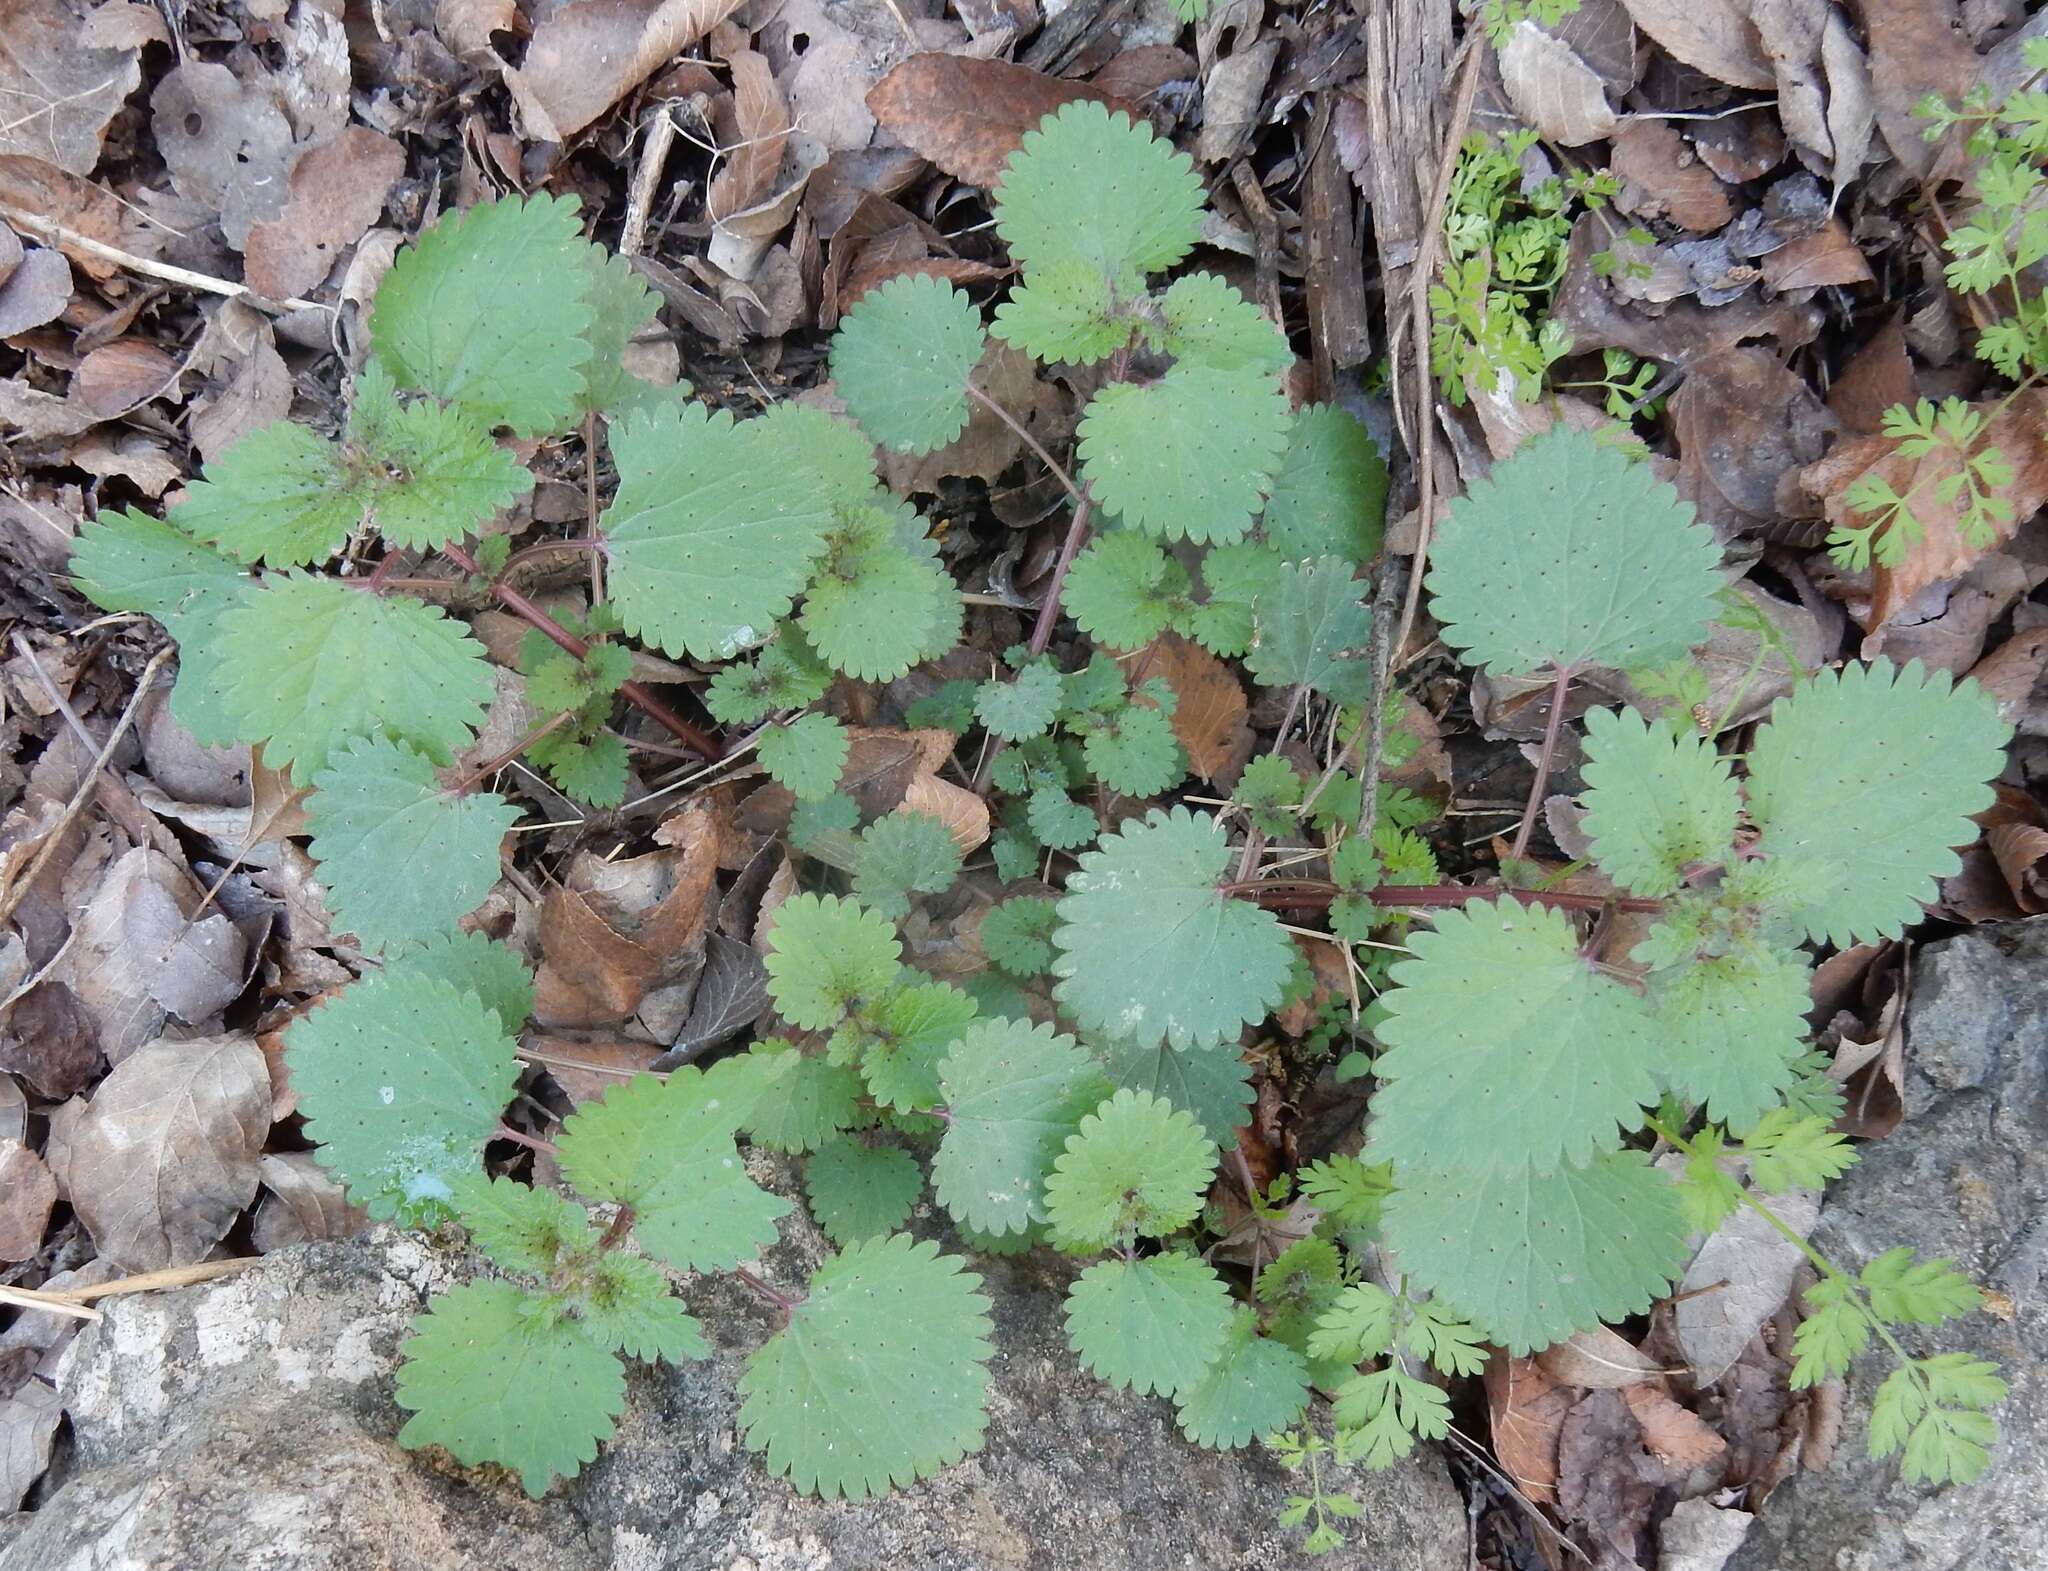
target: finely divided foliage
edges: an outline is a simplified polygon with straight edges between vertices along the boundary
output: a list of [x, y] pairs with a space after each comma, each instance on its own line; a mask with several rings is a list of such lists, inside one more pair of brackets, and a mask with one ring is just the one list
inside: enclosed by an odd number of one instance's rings
[[[1908, 665], [1818, 674], [1772, 709], [1743, 758], [1671, 715], [1594, 708], [1584, 720], [1583, 827], [1596, 871], [1653, 909], [1624, 970], [1591, 925], [1520, 890], [1406, 889], [1437, 908], [1388, 914], [1385, 887], [1438, 879], [1424, 802], [1355, 772], [1375, 702], [1370, 598], [1388, 476], [1364, 427], [1337, 407], [1289, 408], [1285, 335], [1221, 278], [1178, 268], [1202, 234], [1203, 184], [1188, 159], [1120, 114], [1077, 101], [1026, 135], [992, 197], [1019, 278], [994, 313], [994, 336], [1035, 357], [1092, 366], [1073, 451], [1071, 570], [1043, 591], [1094, 648], [964, 635], [954, 544], [880, 483], [876, 448], [921, 455], [956, 441], [984, 393], [985, 305], [940, 279], [902, 277], [845, 312], [831, 367], [850, 419], [793, 403], [741, 420], [627, 375], [622, 352], [656, 307], [628, 264], [585, 241], [572, 200], [501, 200], [441, 220], [401, 253], [373, 303], [369, 353], [338, 434], [278, 422], [223, 453], [164, 521], [110, 512], [80, 529], [72, 571], [97, 604], [158, 617], [181, 647], [172, 713], [205, 743], [249, 742], [306, 797], [312, 852], [334, 930], [358, 941], [365, 974], [285, 1029], [286, 1061], [319, 1159], [374, 1216], [425, 1227], [458, 1220], [506, 1277], [447, 1292], [416, 1320], [398, 1385], [405, 1443], [508, 1466], [535, 1495], [593, 1458], [624, 1404], [622, 1360], [704, 1358], [710, 1347], [669, 1274], [737, 1270], [781, 1316], [740, 1377], [744, 1441], [799, 1490], [856, 1499], [927, 1476], [981, 1444], [992, 1350], [990, 1304], [959, 1252], [904, 1234], [930, 1178], [936, 1223], [976, 1253], [1048, 1247], [1081, 1257], [1064, 1316], [1074, 1355], [1113, 1387], [1169, 1396], [1190, 1442], [1238, 1447], [1298, 1422], [1316, 1387], [1331, 1394], [1338, 1455], [1384, 1466], [1450, 1425], [1447, 1377], [1649, 1308], [1686, 1266], [1688, 1237], [1787, 1187], [1816, 1187], [1855, 1159], [1805, 1047], [1811, 943], [1898, 937], [1973, 834], [2008, 733], [1986, 693]], [[691, 731], [638, 685], [632, 641], [715, 669], [699, 696], [761, 788], [734, 817], [763, 845], [744, 928], [715, 940], [733, 1016], [560, 1119], [552, 1143], [504, 1126], [536, 991], [521, 954], [476, 930], [519, 817], [500, 768], [519, 753], [593, 808], [640, 805], [621, 700]], [[1529, 442], [1450, 508], [1426, 579], [1445, 642], [1496, 676], [1664, 666], [1703, 643], [1722, 583], [1712, 532], [1613, 442], [1563, 428]], [[1986, 1465], [2002, 1381], [1968, 1354], [1914, 1358], [1890, 1331], [1969, 1312], [1977, 1291], [1949, 1265], [1895, 1250], [1854, 1276], [1819, 1257], [1791, 1378], [1813, 1385], [1880, 1341], [1899, 1361], [1871, 1413], [1870, 1444], [1918, 1479], [1969, 1479]], [[500, 435], [548, 437], [602, 428], [619, 482], [589, 541], [610, 598], [559, 624], [507, 587], [504, 511], [535, 481]], [[1370, 1084], [1369, 1141], [1257, 1192], [1234, 1146], [1256, 1103], [1246, 1046], [1304, 1087], [1342, 1039], [1337, 1079]], [[1309, 733], [1221, 775], [1206, 812], [1179, 802], [1208, 704], [1192, 656], [1231, 658]], [[399, 552], [443, 553], [453, 605], [490, 591], [536, 627], [508, 672], [458, 618], [388, 579]], [[924, 764], [918, 798], [881, 798], [870, 729], [899, 722], [974, 743]], [[1291, 930], [1259, 902], [1269, 840], [1288, 879], [1326, 873], [1330, 932]], [[1307, 1203], [1310, 1234], [1254, 1261], [1250, 1298], [1209, 1256], [1240, 1198], [1258, 1250]], [[801, 1196], [837, 1253], [800, 1284], [761, 1260]], [[551, 1150], [560, 1188], [483, 1176], [495, 1138]], [[544, 723], [507, 753], [495, 725], [507, 682]], [[1377, 760], [1408, 744], [1389, 705]]]

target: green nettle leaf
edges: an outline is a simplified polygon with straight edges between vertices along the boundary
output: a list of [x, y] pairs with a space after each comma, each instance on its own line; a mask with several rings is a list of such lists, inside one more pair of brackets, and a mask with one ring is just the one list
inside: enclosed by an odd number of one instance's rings
[[1101, 1071], [1071, 1037], [1017, 1019], [978, 1020], [967, 1028], [939, 1070], [947, 1111], [946, 1132], [932, 1163], [933, 1186], [940, 1203], [960, 1222], [982, 1234], [1015, 1233], [1046, 1219], [1041, 1186], [1066, 1141], [1109, 1090]]
[[1518, 1356], [1582, 1330], [1644, 1312], [1666, 1290], [1687, 1259], [1686, 1229], [1673, 1184], [1638, 1152], [1621, 1150], [1544, 1174], [1499, 1163], [1484, 1172], [1401, 1172], [1400, 1185], [1385, 1203], [1383, 1235], [1416, 1285], [1456, 1304], [1496, 1341]]
[[1502, 676], [1551, 667], [1644, 669], [1679, 659], [1705, 639], [1721, 586], [1719, 545], [1690, 507], [1642, 465], [1590, 434], [1560, 427], [1531, 439], [1453, 504], [1432, 549], [1428, 585], [1445, 640], [1475, 664]]
[[752, 725], [778, 709], [800, 709], [820, 699], [831, 685], [832, 671], [806, 644], [799, 630], [787, 624], [778, 629], [775, 641], [764, 648], [751, 666], [736, 663], [722, 669], [703, 693], [707, 708], [722, 725]]
[[633, 1207], [635, 1236], [648, 1255], [685, 1271], [726, 1270], [752, 1257], [777, 1237], [775, 1221], [791, 1209], [790, 1201], [757, 1187], [747, 1176], [734, 1145], [733, 1132], [745, 1110], [720, 1098], [716, 1085], [698, 1070], [674, 1070], [666, 1083], [644, 1075], [609, 1091], [600, 1101], [583, 1103], [565, 1120], [556, 1146], [562, 1172], [583, 1195]]
[[1178, 1423], [1184, 1435], [1195, 1444], [1214, 1449], [1234, 1449], [1248, 1445], [1255, 1438], [1286, 1428], [1299, 1417], [1309, 1403], [1308, 1364], [1301, 1354], [1279, 1341], [1258, 1335], [1257, 1314], [1241, 1306], [1234, 1311], [1221, 1352], [1205, 1376], [1176, 1396]]
[[237, 601], [254, 582], [245, 569], [171, 525], [128, 510], [104, 512], [78, 529], [69, 566], [81, 592], [104, 610], [140, 612], [154, 617], [179, 637], [175, 624], [181, 623], [203, 634], [211, 620]]
[[1681, 734], [1668, 718], [1646, 724], [1634, 711], [1593, 709], [1586, 714], [1585, 815], [1582, 827], [1593, 842], [1594, 857], [1603, 871], [1637, 896], [1660, 897], [1680, 889], [1689, 867], [1727, 859], [1740, 813], [1740, 795], [1725, 760], [1696, 735]]
[[1747, 800], [1774, 891], [1814, 940], [1842, 947], [1901, 934], [1936, 896], [1936, 881], [1961, 865], [1952, 847], [1971, 845], [1980, 833], [1969, 817], [1990, 805], [2011, 732], [1990, 696], [1978, 684], [1929, 673], [1916, 661], [1900, 669], [1887, 662], [1823, 673], [1777, 704], [1748, 753]]
[[1360, 566], [1370, 562], [1381, 548], [1389, 476], [1379, 448], [1361, 422], [1340, 407], [1313, 404], [1296, 411], [1290, 423], [1288, 443], [1260, 525], [1264, 540], [1290, 561], [1332, 555]]
[[291, 420], [277, 420], [248, 434], [207, 465], [204, 478], [191, 481], [186, 499], [170, 512], [171, 522], [188, 534], [214, 543], [239, 560], [283, 566], [322, 562], [341, 549], [368, 509], [371, 487], [366, 477], [349, 472], [345, 451]]
[[327, 578], [275, 574], [221, 616], [217, 630], [221, 700], [244, 740], [263, 743], [267, 762], [305, 781], [326, 767], [332, 754], [351, 738], [386, 734], [410, 744], [444, 767], [471, 741], [493, 693], [493, 678], [481, 644], [438, 609], [402, 597], [380, 597]]
[[769, 993], [779, 1013], [793, 1025], [806, 1030], [831, 1029], [862, 1002], [879, 996], [891, 986], [901, 968], [901, 946], [890, 921], [838, 896], [802, 894], [789, 898], [776, 911], [764, 964], [769, 974]]
[[1038, 268], [996, 310], [993, 335], [1046, 365], [1062, 362], [1083, 365], [1101, 361], [1130, 343], [1133, 326], [1112, 294], [1106, 274], [1092, 264], [1070, 260]]
[[937, 543], [927, 538], [925, 522], [906, 505], [846, 507], [829, 538], [819, 573], [807, 592], [799, 623], [814, 649], [838, 671], [864, 681], [891, 681], [922, 660], [942, 654], [959, 640], [962, 605], [957, 586], [939, 558]]
[[1191, 588], [1187, 572], [1154, 541], [1130, 529], [1101, 535], [1075, 558], [1062, 591], [1062, 609], [1099, 645], [1121, 649], [1137, 649], [1149, 643], [1167, 629]]
[[1800, 956], [1761, 946], [1697, 959], [1683, 966], [1650, 974], [1650, 997], [1663, 1047], [1656, 1068], [1670, 1089], [1687, 1100], [1705, 1104], [1709, 1117], [1742, 1134], [1781, 1102], [1799, 1076], [1795, 1066], [1806, 1033], [1805, 1014], [1811, 1007], [1809, 967]]
[[1176, 616], [1176, 626], [1213, 653], [1223, 656], [1242, 654], [1250, 647], [1254, 631], [1254, 605], [1276, 586], [1282, 559], [1275, 550], [1251, 540], [1212, 547], [1201, 560], [1201, 573], [1208, 600]]
[[444, 217], [399, 253], [375, 296], [370, 325], [373, 356], [398, 386], [427, 392], [461, 406], [483, 424], [527, 436], [567, 429], [584, 398], [595, 318], [576, 201], [543, 196], [488, 202]]
[[568, 1300], [585, 1333], [615, 1352], [646, 1362], [704, 1360], [712, 1353], [701, 1326], [669, 1289], [668, 1281], [653, 1262], [612, 1250], [599, 1255]]
[[[1026, 817], [1029, 828], [1040, 843], [1055, 850], [1070, 850], [1085, 845], [1095, 838], [1100, 826], [1093, 810], [1071, 798], [1060, 785], [1046, 784], [1034, 789], [1026, 804]], [[1001, 872], [1006, 879], [1029, 876], [1036, 861], [1035, 850], [1026, 856], [1025, 865], [1017, 870]]]
[[944, 1097], [939, 1077], [940, 1066], [979, 1013], [975, 999], [947, 983], [924, 982], [894, 989], [876, 1010], [868, 1023], [861, 1067], [869, 1093], [879, 1105], [904, 1113], [924, 1111], [939, 1105]]
[[1644, 1108], [1658, 1101], [1656, 1025], [1638, 996], [1581, 956], [1576, 933], [1566, 915], [1505, 899], [1436, 912], [1434, 931], [1417, 931], [1407, 940], [1412, 956], [1393, 965], [1377, 1035], [1386, 1049], [1378, 1059], [1370, 1157], [1394, 1163], [1404, 1186], [1423, 1172], [1488, 1167], [1510, 1175], [1527, 1168], [1543, 1174], [1613, 1148], [1620, 1132], [1640, 1127]]
[[778, 1038], [755, 1044], [746, 1060], [760, 1072], [760, 1093], [742, 1124], [759, 1146], [796, 1153], [817, 1150], [863, 1120], [860, 1102], [864, 1084], [855, 1068], [802, 1052]]
[[863, 504], [875, 490], [873, 449], [856, 427], [808, 407], [782, 403], [766, 415], [740, 423], [697, 404], [658, 410], [621, 421], [610, 433], [620, 486], [600, 525], [612, 568], [611, 601], [626, 631], [657, 644], [671, 655], [723, 659], [765, 639], [805, 585], [842, 506]]
[[555, 786], [567, 797], [598, 807], [617, 807], [624, 799], [629, 763], [625, 745], [617, 736], [604, 735], [583, 739], [556, 734], [541, 738], [527, 749], [528, 760], [545, 769]]
[[977, 935], [982, 952], [994, 964], [1015, 977], [1030, 978], [1047, 970], [1054, 954], [1049, 939], [1057, 917], [1052, 900], [1018, 895], [989, 908], [984, 914]]
[[1091, 776], [1122, 795], [1145, 798], [1170, 790], [1188, 775], [1188, 763], [1166, 713], [1156, 708], [1132, 705], [1090, 731], [1083, 744], [1083, 759]]
[[1012, 155], [992, 197], [997, 229], [1030, 285], [1039, 273], [1070, 266], [1105, 278], [1119, 297], [1137, 296], [1147, 275], [1167, 270], [1187, 256], [1199, 238], [1204, 187], [1190, 159], [1121, 112], [1113, 114], [1096, 102], [1078, 100], [1066, 104], [1024, 135], [1019, 150]]
[[1082, 478], [1105, 511], [1148, 533], [1200, 543], [1239, 541], [1263, 506], [1287, 444], [1288, 402], [1272, 376], [1189, 365], [1176, 367], [1150, 386], [1115, 382], [1098, 391], [1082, 417], [1078, 441]]
[[1192, 273], [1174, 281], [1158, 300], [1161, 319], [1158, 346], [1176, 360], [1221, 371], [1245, 371], [1279, 376], [1291, 367], [1295, 359], [1284, 334], [1263, 311], [1213, 273]]
[[762, 734], [757, 749], [759, 760], [770, 776], [801, 800], [819, 800], [834, 793], [849, 754], [850, 742], [842, 723], [828, 716], [813, 713], [799, 716], [788, 724], [771, 728]]
[[843, 1247], [893, 1232], [908, 1219], [924, 1184], [916, 1159], [908, 1152], [894, 1147], [872, 1146], [858, 1140], [840, 1139], [826, 1144], [810, 1157], [805, 1168], [805, 1189], [812, 1214], [833, 1244]]
[[1081, 858], [1057, 907], [1061, 925], [1054, 931], [1056, 998], [1084, 1029], [1145, 1046], [1204, 1047], [1230, 1040], [1277, 1008], [1293, 968], [1294, 946], [1271, 913], [1222, 893], [1231, 848], [1212, 817], [1177, 808], [1151, 811], [1142, 822], [1129, 823]]
[[1066, 1302], [1065, 1318], [1069, 1344], [1086, 1368], [1116, 1388], [1170, 1396], [1199, 1387], [1222, 1355], [1233, 1317], [1227, 1286], [1208, 1263], [1190, 1255], [1169, 1253], [1138, 1259], [1111, 1258], [1092, 1265], [1075, 1280]]
[[1124, 1088], [1081, 1121], [1045, 1182], [1045, 1205], [1055, 1241], [1062, 1247], [1083, 1252], [1126, 1244], [1138, 1237], [1163, 1237], [1187, 1225], [1199, 1213], [1216, 1165], [1217, 1147], [1190, 1114], [1157, 1097]]
[[586, 384], [580, 408], [612, 418], [669, 404], [690, 393], [688, 382], [662, 388], [637, 378], [625, 365], [624, 352], [637, 334], [657, 317], [660, 301], [639, 277], [629, 258], [586, 243], [582, 253], [593, 318], [587, 335], [593, 353], [585, 368]]
[[286, 1060], [320, 1163], [343, 1181], [352, 1199], [380, 1219], [415, 1220], [448, 1203], [456, 1180], [475, 1170], [481, 1151], [512, 1095], [518, 1072], [514, 1043], [497, 1016], [470, 993], [423, 974], [397, 973], [364, 978], [286, 1029]]
[[966, 384], [986, 345], [980, 311], [966, 295], [942, 279], [914, 274], [901, 276], [867, 292], [842, 318], [831, 352], [831, 377], [850, 414], [876, 443], [898, 453], [926, 453], [952, 442], [965, 428], [969, 414]]
[[369, 463], [363, 498], [387, 544], [424, 550], [436, 548], [471, 531], [531, 490], [535, 479], [510, 451], [493, 442], [488, 431], [460, 407], [423, 398], [401, 407], [388, 379], [373, 362], [357, 384], [349, 434]]
[[742, 1425], [748, 1447], [801, 1492], [857, 1500], [927, 1477], [979, 1447], [986, 1422], [989, 1302], [959, 1257], [939, 1253], [936, 1245], [900, 1234], [855, 1244], [819, 1268], [785, 1326], [753, 1355], [740, 1379]]
[[624, 1372], [619, 1360], [577, 1322], [549, 1309], [542, 1300], [507, 1283], [483, 1282], [457, 1287], [437, 1298], [428, 1313], [415, 1317], [397, 1379], [396, 1402], [414, 1414], [399, 1431], [399, 1443], [409, 1449], [439, 1444], [465, 1466], [491, 1461], [517, 1471], [528, 1495], [538, 1499], [557, 1477], [572, 1477], [595, 1456], [599, 1442], [610, 1435], [624, 1406]]
[[508, 944], [495, 941], [480, 932], [448, 931], [385, 959], [386, 974], [407, 973], [422, 974], [449, 983], [460, 992], [474, 992], [486, 1008], [493, 1010], [508, 1033], [516, 1032], [532, 1013], [534, 998], [532, 975], [525, 964]]
[[1236, 1130], [1244, 1125], [1255, 1095], [1246, 1065], [1239, 1053], [1219, 1048], [1180, 1049], [1167, 1044], [1139, 1045], [1129, 1041], [1106, 1041], [1092, 1045], [1092, 1051], [1116, 1087], [1152, 1094], [1188, 1112], [1213, 1141], [1228, 1151], [1236, 1146]]
[[1371, 699], [1372, 671], [1364, 650], [1371, 630], [1371, 612], [1362, 602], [1364, 588], [1347, 562], [1333, 556], [1281, 566], [1275, 585], [1255, 606], [1255, 640], [1246, 658], [1247, 667], [1262, 686], [1284, 688], [1305, 685], [1338, 703], [1361, 703]]
[[853, 871], [855, 893], [864, 905], [884, 916], [899, 919], [909, 911], [909, 894], [937, 894], [949, 888], [958, 876], [964, 858], [947, 826], [934, 815], [906, 810], [888, 812], [862, 831]]
[[590, 1226], [586, 1209], [556, 1191], [472, 1172], [455, 1184], [452, 1199], [465, 1229], [502, 1271], [545, 1277], [565, 1258], [594, 1249], [598, 1238]]
[[977, 691], [975, 714], [993, 735], [1010, 742], [1029, 740], [1049, 730], [1058, 714], [1063, 693], [1059, 670], [1042, 660], [1025, 665], [1011, 681], [993, 680], [983, 683]]
[[484, 900], [499, 877], [500, 844], [520, 816], [519, 810], [494, 793], [461, 793], [443, 787], [428, 759], [410, 747], [375, 737], [359, 739], [331, 755], [326, 769], [314, 776], [307, 806], [312, 856], [319, 867], [337, 929], [355, 935], [369, 954], [430, 939], [447, 932]]

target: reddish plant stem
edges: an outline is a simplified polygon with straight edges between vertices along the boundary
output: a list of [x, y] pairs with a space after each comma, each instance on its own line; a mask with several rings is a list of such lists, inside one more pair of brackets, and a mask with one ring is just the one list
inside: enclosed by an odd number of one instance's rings
[[629, 1205], [621, 1205], [605, 1232], [600, 1238], [598, 1247], [602, 1250], [609, 1250], [618, 1244], [632, 1224], [634, 1217], [634, 1209]]
[[517, 566], [549, 554], [565, 551], [602, 551], [606, 542], [600, 537], [587, 536], [556, 540], [543, 541], [515, 552], [508, 559], [500, 574], [508, 574]]
[[1038, 457], [1078, 503], [1081, 497], [1081, 490], [1067, 469], [1059, 463], [1019, 419], [971, 381], [966, 387], [968, 397], [991, 413], [1017, 436], [1033, 454]]
[[[621, 684], [619, 694], [710, 763], [723, 758], [722, 745], [678, 715], [639, 682], [629, 681]], [[501, 606], [540, 632], [577, 660], [587, 657], [591, 645], [562, 627], [554, 618], [520, 592], [500, 582], [491, 583], [490, 592]], [[482, 568], [473, 555], [453, 543], [443, 546], [442, 555], [467, 574], [480, 575]]]
[[541, 1138], [529, 1135], [501, 1122], [494, 1133], [494, 1138], [505, 1140], [537, 1153], [553, 1156], [557, 1150], [554, 1144]]
[[1509, 854], [1509, 861], [1520, 861], [1524, 856], [1550, 775], [1561, 730], [1569, 685], [1574, 674], [1574, 666], [1558, 666], [1552, 692], [1544, 736], [1528, 801]]
[[454, 796], [467, 794], [500, 769], [508, 765], [533, 744], [558, 729], [570, 719], [573, 712], [564, 710], [559, 712], [546, 722], [535, 728], [509, 748], [491, 758], [474, 770], [450, 791]]
[[365, 585], [368, 591], [374, 594], [382, 594], [389, 585], [391, 576], [402, 557], [406, 555], [404, 551], [388, 550], [380, 559]]
[[734, 1267], [734, 1275], [755, 1292], [787, 1313], [797, 1307], [803, 1300], [781, 1293], [745, 1267]]
[[[1663, 900], [1613, 896], [1567, 891], [1541, 891], [1502, 887], [1426, 886], [1382, 886], [1367, 891], [1361, 898], [1381, 908], [1434, 908], [1504, 898], [1560, 910], [1600, 911], [1610, 907], [1618, 912], [1655, 915], [1667, 909]], [[1222, 884], [1222, 894], [1251, 898], [1262, 907], [1311, 909], [1326, 907], [1340, 894], [1336, 886], [1326, 881], [1267, 879]]]
[[1042, 655], [1046, 650], [1058, 619], [1064, 580], [1087, 537], [1093, 498], [1084, 493], [1075, 508], [1074, 514], [1043, 598], [1028, 646], [1031, 656]]

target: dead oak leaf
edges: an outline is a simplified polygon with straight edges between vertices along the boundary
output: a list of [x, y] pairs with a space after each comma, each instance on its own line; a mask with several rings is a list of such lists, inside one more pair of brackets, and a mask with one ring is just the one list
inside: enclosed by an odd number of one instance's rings
[[1163, 679], [1179, 698], [1169, 722], [1196, 773], [1207, 783], [1233, 784], [1256, 743], [1248, 722], [1248, 706], [1242, 687], [1227, 665], [1203, 648], [1171, 632], [1141, 650], [1127, 654], [1116, 653], [1133, 688], [1154, 677]]
[[1035, 128], [1045, 116], [1070, 101], [1088, 99], [1141, 121], [1142, 113], [1134, 104], [1090, 85], [1055, 77], [1023, 65], [950, 54], [920, 53], [894, 68], [867, 93], [867, 107], [890, 133], [949, 174], [974, 186], [993, 187], [1027, 131]]

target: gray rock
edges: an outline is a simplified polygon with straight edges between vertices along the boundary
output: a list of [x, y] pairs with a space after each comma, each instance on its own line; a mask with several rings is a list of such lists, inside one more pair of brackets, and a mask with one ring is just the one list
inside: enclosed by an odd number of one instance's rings
[[1864, 1444], [1870, 1398], [1891, 1365], [1878, 1354], [1864, 1357], [1851, 1375], [1847, 1423], [1830, 1470], [1801, 1474], [1772, 1495], [1728, 1571], [2035, 1571], [2048, 1567], [2048, 1306], [2041, 1289], [2048, 1248], [2048, 917], [2025, 923], [1982, 928], [1921, 950], [1907, 1013], [1906, 1121], [1890, 1138], [1863, 1147], [1861, 1162], [1834, 1186], [1813, 1241], [1835, 1260], [1856, 1267], [1898, 1243], [1948, 1257], [2014, 1306], [2008, 1317], [1982, 1312], [1937, 1329], [1908, 1328], [1900, 1337], [1916, 1355], [1967, 1349], [1999, 1362], [2011, 1389], [1991, 1470], [1974, 1486], [1935, 1490], [1900, 1483], [1895, 1465], [1869, 1461]]
[[[690, 1301], [719, 1348], [713, 1360], [679, 1369], [636, 1370], [619, 1434], [577, 1481], [534, 1503], [495, 1470], [463, 1471], [442, 1453], [401, 1451], [391, 1377], [397, 1340], [428, 1296], [468, 1272], [468, 1261], [383, 1229], [348, 1243], [302, 1245], [273, 1254], [243, 1275], [157, 1297], [107, 1300], [106, 1319], [75, 1342], [59, 1382], [76, 1436], [71, 1474], [0, 1556], [0, 1571], [478, 1571], [508, 1567], [572, 1571], [1081, 1571], [1085, 1568], [1207, 1571], [1292, 1563], [1299, 1546], [1275, 1524], [1290, 1481], [1260, 1451], [1214, 1454], [1181, 1441], [1167, 1403], [1114, 1393], [1080, 1372], [1063, 1345], [1060, 1266], [994, 1260], [981, 1266], [996, 1305], [995, 1392], [986, 1449], [936, 1478], [878, 1501], [819, 1503], [766, 1475], [738, 1440], [735, 1380], [741, 1358], [771, 1330], [767, 1312], [737, 1283], [697, 1284]], [[1466, 1565], [1466, 1512], [1439, 1459], [1431, 1454], [1365, 1482], [1358, 1554], [1334, 1562], [1386, 1571], [1434, 1571]], [[775, 1281], [799, 1281], [819, 1245], [802, 1237], [773, 1251], [764, 1270]]]

